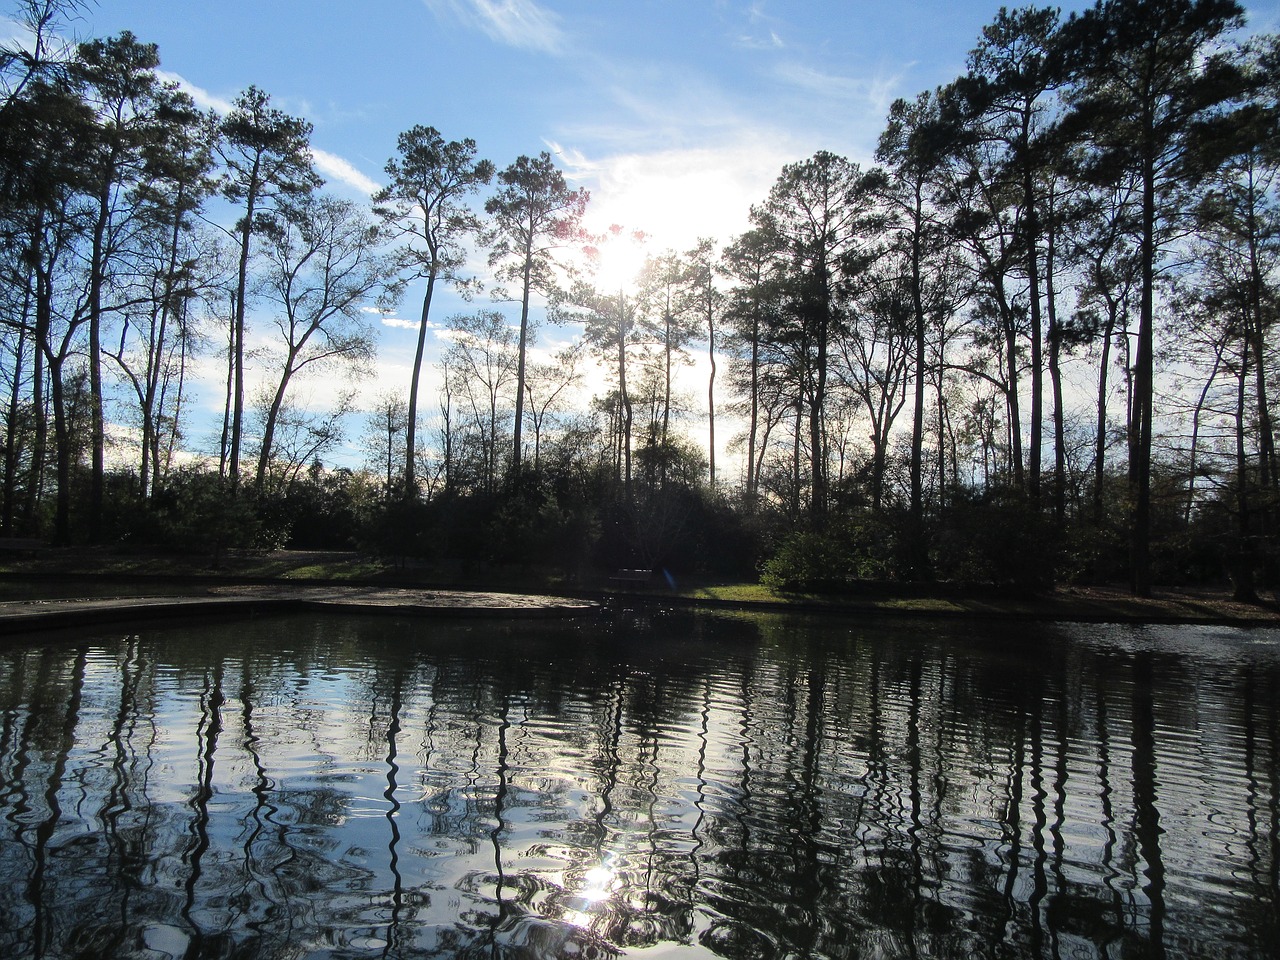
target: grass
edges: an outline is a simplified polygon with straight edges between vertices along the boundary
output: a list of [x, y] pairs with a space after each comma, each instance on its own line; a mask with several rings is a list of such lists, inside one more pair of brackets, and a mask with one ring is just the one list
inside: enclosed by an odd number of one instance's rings
[[786, 607], [805, 609], [927, 616], [958, 616], [1132, 622], [1246, 623], [1280, 626], [1280, 604], [1273, 602], [1254, 605], [1234, 601], [1225, 590], [1193, 591], [1176, 590], [1158, 591], [1152, 598], [1136, 598], [1119, 588], [1093, 587], [1067, 587], [1037, 595], [1003, 594], [987, 589], [976, 589], [970, 594], [952, 585], [910, 591], [910, 595], [893, 595], [899, 591], [890, 585], [881, 593], [864, 587], [846, 594], [779, 591], [757, 583], [735, 583], [700, 586], [680, 591], [677, 596], [693, 602], [703, 601], [716, 605]]

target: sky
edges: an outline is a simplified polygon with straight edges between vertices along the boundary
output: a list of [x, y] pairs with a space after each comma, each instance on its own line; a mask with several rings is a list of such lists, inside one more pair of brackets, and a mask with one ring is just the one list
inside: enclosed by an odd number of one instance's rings
[[[503, 168], [519, 155], [550, 151], [573, 184], [590, 190], [589, 224], [600, 230], [612, 223], [647, 232], [651, 248], [687, 249], [702, 235], [725, 242], [744, 229], [751, 204], [763, 200], [782, 166], [826, 149], [868, 165], [891, 102], [948, 82], [964, 71], [966, 55], [1000, 6], [996, 0], [476, 0], [104, 0], [89, 3], [75, 29], [77, 35], [103, 37], [125, 30], [158, 45], [164, 73], [179, 82], [204, 106], [221, 109], [252, 83], [271, 95], [274, 106], [311, 122], [317, 167], [333, 192], [361, 200], [380, 184], [398, 133], [418, 123], [436, 127], [448, 139], [473, 138], [481, 155]], [[382, 325], [379, 384], [408, 383], [414, 324], [420, 295], [411, 290], [398, 315]], [[1278, 29], [1280, 2], [1252, 3], [1250, 30]], [[488, 306], [454, 301], [432, 311], [442, 323], [452, 311]], [[569, 334], [548, 329], [541, 344], [548, 350]], [[212, 409], [221, 402], [212, 386], [201, 399]]]

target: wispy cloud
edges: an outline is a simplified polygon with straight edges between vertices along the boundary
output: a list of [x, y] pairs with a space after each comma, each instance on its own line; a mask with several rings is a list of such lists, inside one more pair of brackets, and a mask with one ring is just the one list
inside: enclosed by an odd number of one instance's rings
[[311, 150], [313, 161], [317, 169], [328, 179], [338, 181], [352, 187], [365, 196], [371, 195], [380, 189], [382, 186], [364, 174], [344, 158], [312, 146]]
[[771, 29], [764, 35], [740, 34], [735, 38], [734, 45], [741, 49], [752, 50], [779, 50], [787, 46], [777, 32]]
[[422, 0], [436, 14], [450, 13], [481, 30], [494, 40], [509, 46], [557, 54], [563, 47], [565, 38], [558, 15], [540, 6], [533, 0]]
[[[379, 190], [381, 185], [357, 169], [351, 162], [340, 156], [312, 146], [311, 153], [316, 169], [329, 180], [345, 184], [367, 197]], [[173, 72], [158, 70], [157, 74], [164, 82], [176, 84], [179, 89], [191, 96], [197, 106], [225, 115], [234, 109], [233, 103], [194, 84], [181, 75]]]
[[849, 77], [826, 73], [804, 64], [792, 61], [779, 64], [775, 69], [776, 76], [785, 83], [829, 99], [862, 102], [882, 113], [892, 101], [894, 91], [899, 84], [899, 77], [875, 77], [870, 79]]
[[220, 114], [227, 114], [233, 109], [233, 105], [230, 101], [216, 95], [192, 83], [178, 73], [157, 69], [156, 74], [163, 82], [175, 84], [181, 90], [189, 95], [199, 108], [211, 109]]

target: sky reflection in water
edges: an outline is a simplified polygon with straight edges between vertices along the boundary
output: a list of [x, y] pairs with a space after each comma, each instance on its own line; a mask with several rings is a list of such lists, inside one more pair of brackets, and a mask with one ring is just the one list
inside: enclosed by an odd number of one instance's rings
[[1280, 832], [1280, 635], [1218, 629], [845, 623], [833, 620], [725, 618], [649, 611], [575, 624], [447, 624], [375, 618], [289, 618], [0, 647], [0, 957], [670, 956], [677, 957], [954, 956], [1266, 956], [1277, 940]]

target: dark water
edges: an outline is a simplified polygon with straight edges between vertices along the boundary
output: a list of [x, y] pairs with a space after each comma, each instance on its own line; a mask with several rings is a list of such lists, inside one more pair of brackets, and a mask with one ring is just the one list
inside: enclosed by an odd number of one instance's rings
[[710, 617], [646, 612], [575, 624], [447, 624], [376, 618], [297, 618], [75, 636], [0, 647], [0, 957], [713, 957], [1272, 957], [1280, 950], [1280, 633], [1198, 628], [952, 625]]

